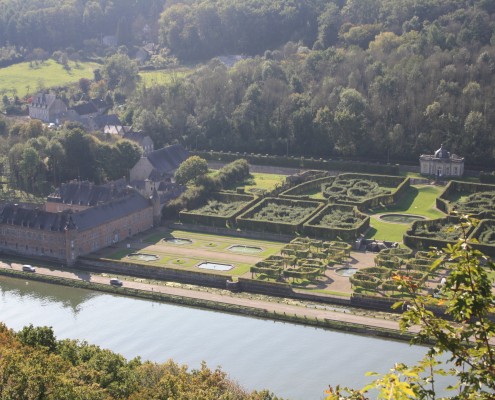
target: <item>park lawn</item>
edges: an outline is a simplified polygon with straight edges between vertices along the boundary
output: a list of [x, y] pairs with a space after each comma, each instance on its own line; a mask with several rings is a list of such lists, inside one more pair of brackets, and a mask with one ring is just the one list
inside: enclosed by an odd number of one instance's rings
[[244, 186], [246, 192], [250, 192], [254, 190], [258, 190], [270, 192], [278, 186], [281, 186], [284, 182], [286, 177], [284, 175], [263, 173], [251, 173], [249, 178], [248, 178], [241, 183], [236, 186], [240, 187]]
[[446, 215], [436, 208], [436, 198], [440, 196], [444, 189], [444, 187], [427, 185], [419, 185], [417, 186], [411, 186], [406, 193], [397, 204], [377, 209], [374, 209], [372, 214], [380, 214], [384, 213], [397, 212], [424, 216], [431, 219], [440, 218]]
[[444, 188], [439, 186], [421, 185], [416, 186], [411, 186], [408, 191], [396, 205], [373, 210], [371, 217], [371, 227], [366, 236], [368, 238], [374, 238], [379, 240], [383, 240], [401, 242], [403, 238], [404, 233], [409, 229], [410, 225], [406, 224], [401, 224], [386, 222], [379, 219], [377, 215], [385, 213], [396, 212], [407, 214], [411, 214], [424, 216], [430, 219], [442, 218], [446, 215], [438, 210], [435, 203], [436, 198], [442, 193]]
[[66, 70], [62, 65], [57, 63], [53, 60], [49, 59], [34, 67], [30, 67], [28, 62], [19, 63], [0, 69], [0, 92], [5, 91], [7, 95], [13, 95], [14, 93], [21, 98], [33, 93], [42, 88], [48, 88], [56, 86], [64, 86], [72, 83], [76, 83], [82, 78], [94, 79], [93, 70], [101, 67], [101, 65], [93, 62], [77, 62], [69, 61], [70, 69]]
[[141, 78], [141, 82], [147, 86], [150, 87], [157, 85], [166, 85], [176, 80], [184, 77], [188, 75], [194, 71], [186, 68], [179, 68], [177, 69], [170, 69], [150, 71], [141, 71], [139, 74]]

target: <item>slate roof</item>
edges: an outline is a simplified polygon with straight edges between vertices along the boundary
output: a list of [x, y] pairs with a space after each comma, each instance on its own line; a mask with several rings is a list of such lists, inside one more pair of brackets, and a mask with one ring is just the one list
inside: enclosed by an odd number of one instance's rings
[[130, 140], [139, 144], [140, 145], [142, 145], [145, 138], [146, 139], [148, 137], [149, 139], [149, 136], [146, 136], [141, 132], [129, 131], [130, 132], [126, 132], [123, 136], [124, 139]]
[[129, 195], [121, 199], [115, 200], [105, 204], [79, 212], [72, 214], [73, 221], [78, 230], [81, 231], [93, 228], [142, 210], [152, 206], [148, 200], [133, 190]]
[[26, 227], [48, 231], [57, 231], [61, 232], [73, 227], [72, 214], [68, 212], [56, 213], [52, 213], [37, 209], [29, 209], [10, 204], [11, 205], [5, 205], [0, 208], [0, 224], [12, 225]]
[[163, 173], [171, 173], [178, 168], [181, 163], [189, 157], [188, 151], [180, 144], [168, 146], [163, 148], [152, 152], [147, 155], [148, 160], [157, 171]]
[[185, 186], [174, 183], [161, 182], [158, 188], [160, 204], [164, 204], [171, 200], [176, 198], [184, 192], [188, 188]]
[[13, 225], [48, 231], [55, 231], [62, 232], [69, 229], [77, 229], [81, 231], [93, 228], [145, 209], [151, 206], [150, 202], [138, 193], [134, 191], [125, 197], [108, 203], [79, 212], [74, 213], [70, 210], [62, 212], [54, 213], [49, 212], [38, 209], [29, 209], [14, 205], [6, 205], [0, 206], [0, 224]]
[[98, 115], [94, 117], [94, 122], [96, 126], [100, 129], [104, 128], [106, 125], [115, 126], [122, 126], [122, 123], [116, 114], [111, 114], [107, 115]]
[[48, 107], [55, 101], [56, 97], [54, 94], [42, 93], [37, 93], [32, 99], [31, 106], [40, 107]]
[[68, 204], [82, 205], [91, 207], [108, 202], [117, 198], [122, 198], [128, 193], [125, 178], [102, 185], [95, 185], [87, 181], [72, 181], [67, 183], [63, 183], [54, 193], [49, 196], [47, 200], [50, 202], [54, 202]]
[[69, 108], [73, 110], [80, 116], [91, 114], [98, 113], [98, 110], [96, 106], [91, 102], [87, 102], [80, 104]]

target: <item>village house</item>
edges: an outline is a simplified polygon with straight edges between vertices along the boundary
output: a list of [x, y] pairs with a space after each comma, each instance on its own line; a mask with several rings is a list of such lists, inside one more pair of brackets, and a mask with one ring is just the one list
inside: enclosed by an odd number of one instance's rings
[[176, 144], [153, 151], [148, 154], [143, 156], [130, 171], [130, 178], [131, 182], [139, 180], [144, 180], [148, 179], [154, 182], [166, 181], [171, 182], [176, 171], [180, 164], [190, 156], [188, 152], [181, 144]]
[[143, 156], [147, 156], [154, 151], [154, 144], [152, 139], [148, 135], [144, 135], [142, 132], [128, 131], [126, 133], [125, 129], [121, 136], [125, 139], [132, 141], [139, 145], [143, 152]]
[[34, 119], [38, 119], [46, 123], [60, 123], [60, 119], [67, 110], [66, 104], [61, 100], [57, 98], [55, 94], [52, 94], [40, 92], [33, 97], [29, 106], [29, 116]]

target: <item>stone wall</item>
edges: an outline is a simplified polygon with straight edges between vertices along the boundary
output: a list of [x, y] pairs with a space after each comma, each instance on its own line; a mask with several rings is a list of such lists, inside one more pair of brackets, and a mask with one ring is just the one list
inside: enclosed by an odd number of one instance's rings
[[230, 276], [224, 275], [219, 275], [211, 273], [206, 273], [198, 271], [189, 271], [171, 268], [111, 261], [91, 259], [92, 258], [79, 258], [77, 267], [81, 269], [97, 272], [101, 272], [133, 276], [143, 278], [167, 281], [172, 281], [190, 284], [213, 287], [224, 289], [227, 287], [227, 281], [230, 280]]

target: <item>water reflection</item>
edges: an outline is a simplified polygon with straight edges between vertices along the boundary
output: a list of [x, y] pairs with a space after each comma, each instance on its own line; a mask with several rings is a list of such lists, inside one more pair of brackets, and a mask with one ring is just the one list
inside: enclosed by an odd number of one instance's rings
[[83, 304], [93, 298], [100, 295], [98, 292], [81, 289], [76, 289], [71, 287], [51, 284], [34, 281], [27, 281], [0, 276], [0, 290], [2, 298], [5, 302], [6, 295], [10, 294], [20, 298], [22, 300], [39, 300], [43, 303], [48, 304], [48, 303], [59, 304], [64, 308], [69, 310], [75, 315], [83, 309]]
[[0, 282], [2, 293], [0, 300], [0, 320], [16, 331], [29, 324], [52, 326], [58, 339], [71, 338], [84, 340], [120, 353], [129, 359], [140, 355], [142, 359], [163, 362], [171, 358], [181, 364], [186, 364], [193, 368], [198, 368], [203, 360], [212, 368], [219, 366], [235, 380], [250, 390], [268, 388], [278, 395], [288, 399], [324, 399], [323, 391], [328, 384], [361, 387], [370, 380], [364, 376], [367, 371], [387, 372], [398, 360], [411, 364], [420, 359], [426, 350], [403, 343], [283, 323], [166, 304], [73, 288], [1, 277]]

